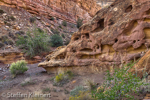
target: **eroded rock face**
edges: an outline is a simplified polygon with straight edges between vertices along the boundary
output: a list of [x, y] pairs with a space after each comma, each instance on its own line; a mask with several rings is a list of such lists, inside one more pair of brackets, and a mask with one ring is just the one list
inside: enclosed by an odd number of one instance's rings
[[28, 12], [39, 15], [43, 15], [48, 18], [55, 17], [65, 20], [67, 20], [69, 22], [75, 23], [77, 18], [79, 18], [77, 17], [84, 18], [85, 23], [87, 21], [93, 17], [97, 11], [101, 9], [101, 7], [93, 0], [0, 0], [0, 5], [10, 5], [12, 7], [17, 7], [19, 10], [19, 7], [25, 8]]
[[14, 62], [17, 62], [19, 60], [25, 60], [29, 63], [27, 64], [32, 64], [36, 63], [41, 62], [42, 58], [43, 57], [40, 57], [36, 56], [31, 59], [25, 57], [24, 54], [18, 51], [7, 51], [9, 52], [5, 52], [1, 53], [0, 51], [0, 63], [6, 64], [10, 64]]
[[109, 66], [118, 65], [122, 63], [131, 61], [132, 60], [137, 60], [137, 59], [142, 57], [150, 46], [150, 0], [117, 0], [107, 8], [105, 8], [97, 12], [97, 13], [92, 20], [85, 24], [80, 28], [78, 32], [74, 33], [69, 44], [65, 47], [60, 47], [58, 48], [52, 53], [47, 56], [45, 61], [39, 64], [40, 67], [44, 67], [47, 71], [48, 70], [53, 67], [57, 67], [62, 66], [60, 67], [75, 66], [87, 66], [91, 65], [100, 66], [105, 66], [103, 65]]
[[150, 50], [148, 51], [147, 51], [145, 55], [138, 61], [130, 71], [133, 73], [137, 74], [140, 78], [147, 76], [146, 74], [150, 74], [150, 66], [149, 68], [150, 64]]

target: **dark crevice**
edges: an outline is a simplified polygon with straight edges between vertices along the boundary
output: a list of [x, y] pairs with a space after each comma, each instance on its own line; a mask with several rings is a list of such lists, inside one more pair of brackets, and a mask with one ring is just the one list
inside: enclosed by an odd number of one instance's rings
[[119, 42], [118, 41], [118, 39], [115, 39], [115, 43]]
[[94, 51], [90, 48], [85, 48], [80, 50], [81, 51], [86, 51], [90, 52]]
[[113, 20], [110, 19], [108, 25], [113, 25], [114, 24]]
[[102, 29], [103, 31], [104, 27], [104, 18], [102, 19], [98, 22], [98, 24], [101, 30]]
[[100, 19], [97, 24], [97, 28], [94, 28], [96, 29], [92, 32], [98, 32], [103, 30], [104, 28], [104, 18], [102, 19]]
[[89, 38], [89, 33], [87, 33], [85, 34], [87, 39]]
[[79, 40], [79, 38], [77, 37], [73, 39], [75, 40], [73, 41]]
[[130, 12], [133, 8], [131, 4], [130, 6], [127, 7], [125, 11], [126, 13]]

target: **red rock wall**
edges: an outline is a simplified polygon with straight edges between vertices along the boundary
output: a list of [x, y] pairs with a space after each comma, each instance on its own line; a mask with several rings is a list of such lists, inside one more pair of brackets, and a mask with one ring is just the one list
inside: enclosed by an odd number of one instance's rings
[[83, 18], [85, 22], [92, 18], [93, 17], [97, 11], [101, 9], [101, 7], [97, 5], [95, 1], [93, 0], [0, 0], [0, 5], [8, 5], [12, 7], [17, 7], [19, 10], [19, 7], [24, 8], [31, 13], [39, 15], [43, 15], [47, 17], [47, 18], [51, 18], [51, 16], [57, 17], [61, 19], [66, 20], [69, 22], [71, 22], [75, 23], [75, 22], [78, 17]]

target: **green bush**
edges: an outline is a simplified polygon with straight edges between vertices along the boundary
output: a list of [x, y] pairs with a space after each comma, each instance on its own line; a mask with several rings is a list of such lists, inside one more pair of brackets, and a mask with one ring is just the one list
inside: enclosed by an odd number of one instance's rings
[[47, 93], [51, 92], [50, 88], [43, 88], [42, 93]]
[[34, 31], [30, 32], [28, 32], [26, 38], [23, 37], [25, 36], [19, 36], [17, 41], [16, 42], [17, 46], [19, 46], [22, 50], [23, 48], [24, 53], [26, 53], [26, 55], [32, 58], [33, 57], [36, 55], [39, 55], [43, 52], [49, 51], [50, 44], [49, 42], [50, 40], [48, 35], [43, 31], [39, 29], [35, 29]]
[[130, 94], [137, 93], [138, 93], [140, 88], [140, 87], [145, 85], [145, 86], [147, 85], [143, 82], [141, 80], [137, 75], [133, 75], [133, 74], [129, 72], [130, 68], [132, 68], [133, 64], [129, 64], [127, 65], [126, 65], [119, 69], [115, 69], [114, 73], [112, 75], [108, 70], [107, 73], [106, 80], [101, 87], [100, 86], [97, 90], [93, 91], [92, 92], [92, 97], [99, 100], [119, 100], [126, 99], [126, 100], [130, 99], [134, 99], [134, 97]]
[[78, 95], [69, 97], [69, 100], [93, 100], [95, 99], [92, 99], [91, 94], [88, 92], [86, 92], [80, 91]]
[[18, 75], [16, 74], [21, 74], [28, 70], [27, 63], [26, 61], [22, 60], [20, 61], [15, 62], [17, 63], [12, 63], [9, 69], [10, 69], [11, 74], [14, 76]]
[[70, 71], [66, 71], [66, 72], [58, 74], [57, 76], [56, 74], [55, 81], [57, 83], [61, 81], [70, 79], [75, 75]]
[[64, 76], [65, 75], [61, 73], [59, 74], [55, 77], [55, 79], [56, 83], [57, 83], [63, 80]]
[[0, 14], [1, 14], [5, 13], [1, 8], [0, 10]]
[[54, 36], [51, 36], [50, 40], [51, 38], [51, 46], [54, 47], [62, 46], [63, 44], [63, 42], [62, 37], [56, 34], [52, 35]]
[[0, 42], [0, 48], [4, 47], [4, 44]]
[[9, 19], [13, 21], [15, 21], [15, 17], [13, 16], [9, 16]]
[[54, 17], [51, 17], [50, 20], [55, 20]]
[[63, 28], [60, 24], [58, 27], [62, 29]]
[[76, 86], [72, 91], [71, 89], [70, 95], [74, 97], [80, 95], [80, 92], [84, 92], [88, 90], [82, 86]]
[[59, 34], [60, 32], [59, 33], [58, 29], [51, 29], [51, 31], [55, 34]]
[[64, 36], [63, 32], [61, 36], [64, 38], [65, 38], [65, 34]]
[[80, 28], [83, 24], [83, 19], [78, 18], [77, 22], [76, 20], [77, 28]]
[[29, 19], [31, 23], [34, 23], [36, 20], [36, 18], [34, 17], [30, 17]]
[[62, 24], [63, 26], [67, 26], [67, 22], [65, 21], [63, 21]]

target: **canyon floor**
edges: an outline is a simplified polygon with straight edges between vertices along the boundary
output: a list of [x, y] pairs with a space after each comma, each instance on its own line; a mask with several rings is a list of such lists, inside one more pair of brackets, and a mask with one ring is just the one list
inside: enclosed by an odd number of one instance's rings
[[[81, 86], [79, 85], [86, 86], [87, 81], [89, 80], [99, 85], [101, 85], [104, 80], [104, 76], [106, 76], [106, 73], [101, 73], [94, 71], [96, 72], [91, 71], [91, 73], [85, 73], [85, 72], [81, 74], [74, 73], [74, 77], [67, 82], [62, 86], [56, 86], [52, 80], [57, 75], [53, 73], [49, 73], [49, 75], [45, 70], [45, 69], [38, 67], [38, 63], [34, 64], [28, 64], [28, 71], [27, 71], [23, 74], [17, 75], [14, 79], [12, 76], [9, 71], [8, 65], [6, 64], [0, 64], [0, 89], [0, 96], [1, 100], [68, 100], [70, 96], [70, 91], [74, 89], [77, 86]], [[32, 98], [34, 97], [33, 95], [31, 96], [31, 94], [50, 94], [50, 97], [42, 98]], [[9, 97], [10, 95], [10, 93], [14, 95], [18, 93], [30, 95], [30, 96], [29, 98], [24, 97], [23, 99], [21, 96], [15, 97]], [[144, 98], [148, 98], [149, 94], [141, 94], [139, 96], [135, 95], [136, 98], [138, 98], [138, 100], [148, 100], [150, 99], [143, 99], [145, 95], [146, 95], [147, 96]]]
[[[51, 97], [49, 98], [45, 98], [41, 100], [68, 100], [70, 95], [70, 91], [76, 87], [77, 86], [81, 85], [85, 85], [86, 81], [88, 80], [93, 81], [100, 85], [103, 82], [105, 73], [83, 73], [79, 75], [79, 74], [74, 73], [74, 77], [62, 86], [54, 86], [54, 82], [52, 81], [51, 81], [54, 76], [55, 78], [55, 74], [53, 73], [49, 73], [51, 74], [46, 73], [46, 71], [42, 68], [37, 67], [38, 64], [30, 64], [28, 65], [29, 69], [28, 71], [21, 75], [18, 75], [14, 78], [12, 78], [12, 76], [9, 71], [10, 70], [5, 67], [5, 68], [3, 67], [8, 65], [4, 65], [2, 63], [0, 68], [3, 69], [4, 69], [0, 74], [0, 88], [1, 86], [0, 93], [1, 97], [0, 95], [1, 100], [23, 100], [27, 100], [29, 99], [34, 100], [34, 98], [19, 98], [21, 97], [15, 98], [8, 98], [1, 96], [5, 93], [11, 93], [15, 94], [19, 92], [23, 94], [36, 93], [42, 93], [42, 92], [45, 88], [49, 88], [49, 93], [50, 91]], [[29, 83], [24, 85], [23, 87], [22, 83], [27, 80], [31, 80], [30, 81]]]

